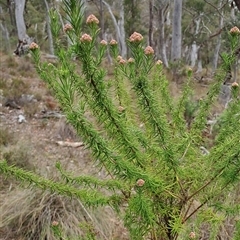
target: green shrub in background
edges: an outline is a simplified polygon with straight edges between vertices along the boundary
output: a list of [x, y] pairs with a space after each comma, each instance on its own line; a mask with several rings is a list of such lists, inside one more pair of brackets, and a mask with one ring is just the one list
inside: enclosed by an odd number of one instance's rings
[[[93, 15], [88, 16], [86, 33], [82, 31], [83, 14], [81, 2], [64, 0], [65, 10], [69, 23], [65, 25], [64, 31], [72, 44], [66, 48], [63, 39], [59, 37], [62, 30], [57, 12], [51, 11], [52, 31], [55, 41], [55, 53], [58, 59], [55, 65], [40, 60], [40, 49], [34, 42], [30, 47], [39, 75], [54, 92], [69, 122], [76, 130], [90, 151], [99, 168], [107, 172], [109, 179], [101, 180], [88, 176], [74, 177], [63, 169], [58, 162], [56, 166], [62, 176], [62, 182], [54, 182], [13, 166], [8, 166], [4, 160], [0, 164], [1, 174], [14, 176], [24, 182], [31, 183], [38, 187], [64, 195], [79, 198], [86, 206], [95, 207], [105, 205], [111, 206], [122, 217], [132, 239], [172, 240], [181, 239], [197, 239], [204, 224], [208, 225], [210, 230], [209, 239], [216, 239], [219, 230], [227, 216], [239, 216], [239, 203], [228, 197], [238, 189], [240, 172], [240, 130], [239, 126], [240, 116], [240, 107], [238, 95], [238, 83], [232, 83], [232, 100], [223, 115], [224, 119], [213, 141], [213, 146], [207, 146], [209, 136], [203, 134], [209, 114], [224, 80], [224, 72], [234, 59], [234, 52], [238, 44], [240, 30], [233, 28], [229, 34], [232, 47], [230, 53], [224, 55], [222, 67], [218, 71], [206, 97], [200, 100], [191, 123], [185, 117], [189, 99], [193, 92], [190, 86], [192, 72], [189, 68], [181, 96], [176, 100], [169, 92], [169, 83], [164, 74], [162, 63], [154, 59], [154, 50], [149, 46], [145, 47], [142, 35], [136, 32], [131, 35], [128, 42], [132, 57], [126, 60], [119, 56], [119, 45], [114, 39], [109, 43], [98, 38], [98, 19]], [[103, 62], [108, 47], [114, 59], [114, 65], [106, 67]], [[56, 222], [52, 225], [54, 231], [62, 240], [64, 235]], [[231, 239], [238, 239], [240, 227], [236, 227]], [[109, 68], [115, 68], [113, 77], [108, 76]], [[94, 235], [89, 231], [86, 239], [95, 239]], [[208, 154], [202, 154], [201, 148], [208, 148]]]

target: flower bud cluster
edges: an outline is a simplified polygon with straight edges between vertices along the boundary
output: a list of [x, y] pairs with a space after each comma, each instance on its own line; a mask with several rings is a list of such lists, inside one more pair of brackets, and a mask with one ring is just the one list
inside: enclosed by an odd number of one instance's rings
[[190, 232], [189, 237], [191, 239], [195, 239], [196, 237], [196, 236], [195, 232]]
[[81, 38], [80, 39], [81, 42], [91, 42], [92, 41], [92, 37], [91, 36], [87, 34], [83, 34]]
[[239, 84], [236, 82], [234, 82], [231, 84], [232, 88], [238, 88]]
[[236, 27], [234, 27], [230, 29], [230, 33], [233, 35], [239, 35], [240, 33], [240, 32], [239, 28], [235, 26]]
[[101, 40], [100, 44], [103, 46], [107, 46], [108, 42], [107, 44], [107, 41], [103, 40]]
[[73, 30], [73, 28], [71, 24], [67, 23], [66, 25], [65, 23], [63, 30], [65, 31], [63, 32], [68, 32], [72, 30]]
[[139, 33], [135, 32], [130, 36], [129, 41], [132, 42], [141, 42], [143, 40], [143, 36]]
[[142, 187], [145, 183], [146, 182], [142, 179], [138, 179], [136, 183], [137, 186]]
[[145, 54], [148, 55], [153, 55], [154, 53], [154, 51], [152, 47], [151, 46], [147, 46], [144, 51]]
[[29, 46], [30, 51], [31, 50], [34, 50], [39, 48], [38, 44], [37, 44], [34, 42], [32, 42]]
[[92, 15], [89, 15], [86, 21], [87, 24], [93, 24], [91, 23], [99, 24], [99, 20], [97, 19], [95, 15], [91, 14]]
[[157, 60], [156, 63], [156, 65], [162, 65], [164, 63], [160, 60]]
[[114, 46], [112, 45], [117, 45], [119, 43], [114, 39], [113, 38], [110, 42], [110, 45]]

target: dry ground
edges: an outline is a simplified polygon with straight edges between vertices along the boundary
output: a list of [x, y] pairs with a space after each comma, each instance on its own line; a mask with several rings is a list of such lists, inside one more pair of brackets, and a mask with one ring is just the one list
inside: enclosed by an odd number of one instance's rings
[[[57, 178], [58, 174], [55, 168], [56, 161], [61, 162], [62, 166], [76, 174], [90, 174], [104, 177], [104, 172], [98, 172], [91, 161], [89, 153], [84, 148], [84, 146], [76, 148], [59, 146], [56, 142], [61, 141], [72, 142], [81, 141], [81, 138], [76, 136], [74, 130], [67, 124], [59, 109], [58, 105], [45, 85], [38, 77], [32, 64], [28, 56], [24, 57], [7, 56], [0, 53], [0, 159], [6, 159], [10, 163], [36, 172], [41, 175], [50, 178]], [[80, 201], [68, 199], [48, 193], [44, 193], [36, 189], [26, 189], [18, 184], [12, 179], [5, 179], [0, 175], [0, 240], [21, 239], [46, 239], [48, 240], [55, 239], [50, 230], [51, 221], [57, 221], [63, 224], [64, 229], [69, 237], [75, 234], [86, 234], [94, 231], [98, 239], [126, 239], [126, 235], [120, 221], [114, 216], [113, 211], [109, 208], [104, 208], [93, 211], [86, 209]], [[19, 124], [19, 118], [22, 114], [26, 120]]]

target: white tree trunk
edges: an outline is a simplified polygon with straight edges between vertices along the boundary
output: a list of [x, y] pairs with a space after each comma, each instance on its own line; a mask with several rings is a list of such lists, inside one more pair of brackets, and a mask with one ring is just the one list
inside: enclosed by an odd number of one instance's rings
[[125, 40], [125, 35], [124, 20], [125, 22], [124, 17], [124, 0], [122, 0], [120, 4], [120, 15], [119, 13], [120, 17], [118, 22], [119, 30], [120, 28], [121, 40], [120, 39], [121, 47], [121, 55], [122, 57], [126, 57], [127, 55], [127, 48]]
[[201, 73], [203, 68], [202, 65], [202, 59], [199, 59], [198, 62], [197, 69], [196, 73]]
[[15, 0], [15, 14], [16, 22], [18, 37], [19, 41], [23, 41], [28, 38], [26, 31], [26, 24], [25, 26], [24, 16], [25, 0]]
[[174, 61], [181, 59], [181, 50], [182, 30], [181, 26], [182, 14], [182, 0], [174, 0], [173, 18], [172, 33], [172, 39], [171, 56], [171, 60]]
[[32, 39], [27, 35], [25, 22], [24, 20], [24, 16], [25, 0], [15, 0], [15, 16], [17, 29], [18, 39], [18, 44], [16, 50], [13, 52], [17, 55], [20, 56], [27, 52], [28, 48], [28, 47], [32, 41]]
[[190, 64], [191, 68], [195, 67], [197, 59], [198, 59], [198, 51], [199, 47], [197, 45], [195, 41], [192, 43], [190, 58], [191, 63]]
[[[195, 67], [197, 59], [198, 59], [198, 52], [200, 48], [196, 43], [196, 41], [193, 41], [191, 49], [190, 60], [191, 63], [190, 64], [191, 68]], [[199, 32], [200, 28], [201, 18], [202, 14], [200, 14], [199, 18], [194, 20], [195, 24], [196, 24], [195, 27], [195, 36], [197, 36]]]
[[49, 10], [50, 12], [49, 6], [47, 0], [44, 0], [44, 1], [46, 8], [47, 12], [46, 15], [47, 13], [46, 21], [47, 27], [47, 31], [49, 43], [49, 51], [51, 55], [54, 55], [54, 50], [53, 39], [50, 25], [50, 21]]
[[163, 63], [166, 67], [170, 67], [169, 66], [167, 55], [165, 33], [165, 20], [167, 17], [166, 15], [170, 12], [167, 10], [169, 6], [169, 1], [163, 0], [165, 1], [159, 1], [158, 4], [158, 20], [159, 38], [159, 42], [158, 47], [159, 45], [159, 51], [161, 59]]
[[[213, 74], [217, 68], [218, 61], [219, 57], [219, 53], [221, 45], [222, 40], [221, 35], [221, 33], [220, 33], [217, 40], [217, 44], [214, 52], [213, 61], [213, 70], [212, 68]], [[221, 14], [219, 17], [219, 28], [222, 29], [223, 27], [224, 20], [223, 15], [223, 11], [222, 9]], [[220, 0], [219, 5], [219, 9], [220, 9], [223, 3], [223, 0]]]
[[[5, 23], [4, 25], [5, 21], [2, 22], [4, 23], [0, 22], [0, 29], [2, 33], [2, 37], [5, 38], [5, 42], [4, 46], [5, 45], [4, 47], [7, 52], [11, 51], [10, 50], [10, 39], [8, 30], [6, 25]], [[1, 5], [0, 8], [0, 15], [4, 13], [3, 12]]]
[[116, 31], [117, 36], [117, 40], [119, 44], [121, 56], [124, 57], [126, 57], [126, 48], [127, 50], [125, 39], [124, 21], [124, 11], [123, 6], [124, 8], [123, 1], [124, 0], [122, 0], [120, 4], [121, 4], [120, 13], [120, 18], [123, 18], [121, 19], [120, 20], [120, 26], [119, 26], [115, 17], [109, 4], [103, 0], [102, 1], [103, 3], [107, 8], [110, 14], [113, 21], [114, 26]]

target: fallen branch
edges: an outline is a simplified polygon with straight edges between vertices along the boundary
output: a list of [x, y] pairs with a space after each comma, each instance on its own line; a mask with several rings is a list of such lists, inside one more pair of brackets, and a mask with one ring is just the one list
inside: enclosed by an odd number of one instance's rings
[[76, 142], [62, 141], [57, 141], [57, 143], [56, 141], [57, 145], [65, 147], [72, 147], [77, 148], [85, 145], [84, 144], [83, 142]]

